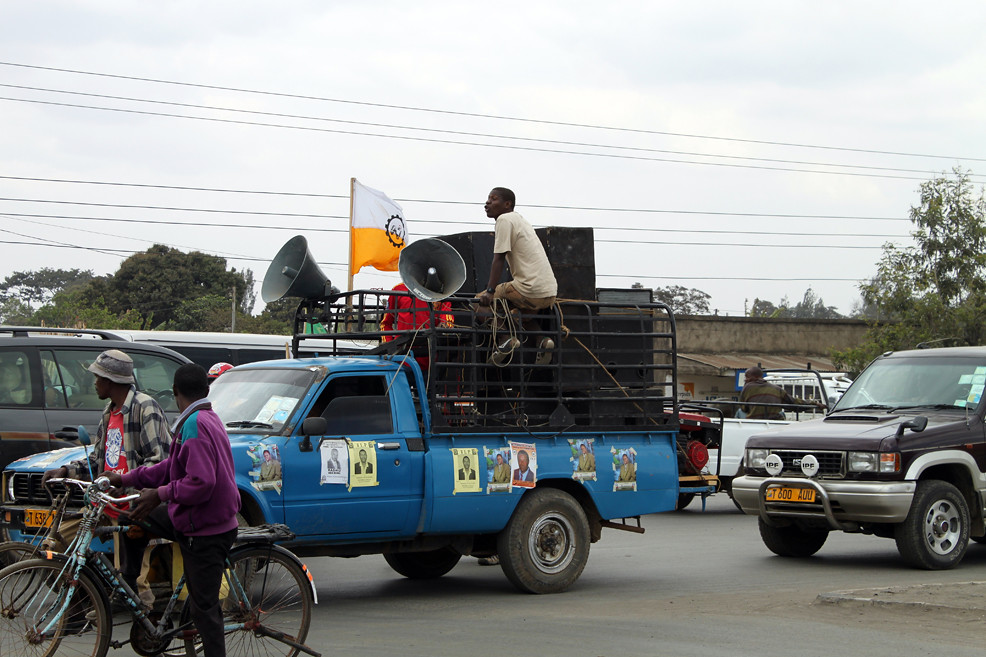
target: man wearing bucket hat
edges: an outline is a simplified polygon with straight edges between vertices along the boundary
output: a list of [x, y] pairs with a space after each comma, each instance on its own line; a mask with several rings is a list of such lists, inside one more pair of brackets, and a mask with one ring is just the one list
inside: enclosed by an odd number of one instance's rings
[[[89, 478], [90, 472], [95, 476], [109, 471], [123, 473], [140, 466], [158, 463], [168, 456], [170, 445], [168, 424], [163, 410], [154, 398], [136, 390], [131, 357], [119, 350], [113, 349], [102, 352], [87, 369], [95, 375], [94, 385], [99, 399], [107, 400], [88, 459], [78, 460], [46, 472], [43, 480], [58, 477]], [[60, 523], [58, 530], [61, 540], [45, 547], [59, 551], [63, 550], [76, 534], [78, 521], [70, 519]], [[147, 597], [141, 585], [142, 598]], [[117, 516], [108, 510], [107, 516]]]

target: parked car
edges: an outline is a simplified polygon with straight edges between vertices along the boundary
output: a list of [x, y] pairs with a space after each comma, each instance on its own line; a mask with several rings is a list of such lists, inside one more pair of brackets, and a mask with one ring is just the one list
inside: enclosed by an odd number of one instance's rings
[[150, 344], [121, 341], [110, 333], [100, 331], [0, 326], [0, 470], [15, 459], [32, 454], [60, 448], [77, 446], [78, 426], [83, 425], [94, 435], [105, 401], [99, 399], [93, 385], [94, 378], [87, 368], [103, 350], [119, 349], [129, 354], [134, 362], [134, 374], [138, 389], [153, 396], [171, 416], [178, 412], [171, 390], [175, 370], [190, 359], [170, 349]]

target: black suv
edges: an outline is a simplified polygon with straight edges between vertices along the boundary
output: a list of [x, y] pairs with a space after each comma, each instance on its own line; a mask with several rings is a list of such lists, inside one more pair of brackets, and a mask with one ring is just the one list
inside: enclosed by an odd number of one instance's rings
[[900, 555], [912, 566], [928, 569], [952, 568], [962, 560], [970, 539], [986, 543], [986, 428], [984, 424], [986, 377], [986, 347], [963, 347], [892, 352], [879, 357], [860, 374], [826, 419], [792, 425], [774, 433], [755, 435], [747, 441], [744, 460], [746, 475], [733, 481], [733, 497], [746, 513], [759, 515], [760, 534], [767, 547], [780, 556], [806, 557], [820, 549], [830, 531], [857, 532], [895, 539]]
[[134, 375], [138, 389], [155, 397], [170, 416], [178, 411], [171, 392], [174, 373], [178, 367], [191, 361], [174, 351], [150, 344], [117, 340], [112, 333], [93, 330], [56, 329], [0, 326], [0, 471], [12, 461], [26, 455], [64, 447], [77, 446], [77, 427], [82, 424], [94, 435], [106, 401], [98, 399], [93, 384], [95, 376], [86, 369], [103, 350], [118, 349], [130, 355], [134, 362]]

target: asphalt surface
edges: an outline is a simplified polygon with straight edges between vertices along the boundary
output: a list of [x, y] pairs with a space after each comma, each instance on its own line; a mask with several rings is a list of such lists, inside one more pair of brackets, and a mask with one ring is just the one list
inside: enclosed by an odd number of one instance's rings
[[[466, 556], [447, 576], [434, 580], [408, 580], [394, 573], [378, 554], [349, 559], [317, 558], [305, 559], [315, 578], [319, 598], [307, 643], [325, 655], [455, 657], [465, 654], [535, 653], [540, 657], [659, 655], [682, 657], [721, 655], [745, 657], [837, 657], [863, 655], [981, 657], [986, 616], [986, 546], [974, 544], [958, 569], [934, 572], [911, 569], [900, 561], [893, 540], [834, 533], [815, 558], [785, 559], [772, 555], [761, 543], [755, 518], [740, 514], [725, 496], [715, 496], [704, 513], [697, 502], [683, 512], [644, 517], [645, 535], [607, 530], [593, 547], [584, 574], [567, 593], [543, 596], [517, 593], [497, 567], [484, 567]], [[128, 647], [110, 654], [134, 655]]]

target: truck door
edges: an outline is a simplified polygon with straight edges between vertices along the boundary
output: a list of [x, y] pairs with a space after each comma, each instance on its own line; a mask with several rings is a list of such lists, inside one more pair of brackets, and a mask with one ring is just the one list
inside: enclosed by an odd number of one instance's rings
[[[283, 492], [286, 523], [301, 537], [345, 535], [348, 540], [356, 534], [404, 536], [414, 534], [423, 495], [423, 451], [409, 451], [407, 438], [395, 432], [395, 405], [388, 387], [388, 377], [377, 374], [338, 374], [330, 377], [307, 417], [325, 416], [328, 426], [325, 436], [310, 436], [312, 451], [302, 451], [306, 438], [300, 435], [300, 427], [283, 452]], [[338, 449], [337, 456], [350, 462], [347, 468], [343, 463], [343, 482], [337, 483], [339, 476], [323, 483], [323, 461], [332, 457], [330, 448]], [[360, 450], [349, 451], [348, 444], [364, 442], [365, 464], [360, 464]], [[363, 476], [354, 477], [354, 469]]]

